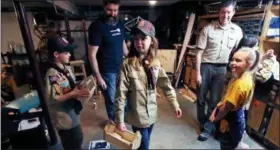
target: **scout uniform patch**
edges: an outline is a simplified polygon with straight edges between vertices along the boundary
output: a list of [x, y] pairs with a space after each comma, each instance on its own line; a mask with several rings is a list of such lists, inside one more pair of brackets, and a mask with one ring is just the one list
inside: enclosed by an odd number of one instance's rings
[[69, 92], [71, 89], [69, 82], [66, 77], [62, 74], [58, 74], [54, 76], [50, 76], [49, 78], [51, 85], [53, 85], [58, 95], [63, 95]]

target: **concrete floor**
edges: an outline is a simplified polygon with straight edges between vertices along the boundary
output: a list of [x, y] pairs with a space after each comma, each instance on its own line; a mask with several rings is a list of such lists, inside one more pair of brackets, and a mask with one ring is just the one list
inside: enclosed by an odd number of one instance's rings
[[[183, 112], [183, 116], [179, 119], [175, 119], [174, 113], [171, 107], [167, 101], [162, 98], [158, 98], [158, 103], [159, 117], [157, 122], [154, 127], [151, 137], [151, 143], [150, 148], [153, 149], [220, 149], [219, 142], [211, 138], [204, 142], [197, 141], [197, 137], [199, 133], [198, 123], [196, 117], [196, 104], [189, 101], [178, 95], [178, 100], [181, 106]], [[83, 148], [88, 149], [90, 140], [103, 140], [103, 129], [105, 125], [107, 118], [103, 99], [97, 99], [97, 108], [95, 111], [92, 107], [92, 101], [85, 102], [83, 110], [81, 114], [81, 121], [84, 135], [84, 139]], [[243, 141], [249, 145], [251, 149], [262, 149], [264, 148], [254, 141], [246, 134]], [[131, 126], [127, 125], [127, 128], [131, 130]]]

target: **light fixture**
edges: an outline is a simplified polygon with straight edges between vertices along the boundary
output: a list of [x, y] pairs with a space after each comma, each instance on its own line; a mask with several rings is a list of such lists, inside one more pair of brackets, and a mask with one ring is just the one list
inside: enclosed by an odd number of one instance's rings
[[36, 20], [37, 19], [33, 18], [33, 25], [36, 26], [37, 26]]
[[127, 14], [126, 16], [125, 14], [125, 16], [124, 20], [127, 21], [129, 19]]
[[149, 3], [149, 4], [153, 6], [154, 5], [158, 2], [155, 0], [150, 0]]

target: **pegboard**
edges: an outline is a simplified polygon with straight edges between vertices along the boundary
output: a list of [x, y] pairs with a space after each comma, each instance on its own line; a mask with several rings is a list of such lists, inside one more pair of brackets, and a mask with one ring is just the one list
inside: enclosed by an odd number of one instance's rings
[[232, 19], [232, 22], [236, 23], [242, 30], [244, 35], [251, 36], [259, 37], [261, 35], [263, 22], [263, 13], [259, 14], [249, 15], [245, 15], [241, 17], [236, 17]]

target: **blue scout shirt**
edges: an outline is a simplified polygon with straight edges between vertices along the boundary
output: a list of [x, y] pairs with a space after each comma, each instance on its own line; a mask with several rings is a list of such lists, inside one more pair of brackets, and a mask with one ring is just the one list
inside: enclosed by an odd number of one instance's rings
[[120, 64], [122, 63], [123, 53], [124, 30], [124, 24], [120, 22], [119, 22], [114, 26], [106, 23], [100, 19], [96, 21], [91, 23], [88, 30], [89, 38], [89, 44], [93, 46], [99, 46], [99, 48], [97, 54], [97, 59], [99, 67], [99, 71], [102, 73], [118, 73], [120, 68]]

